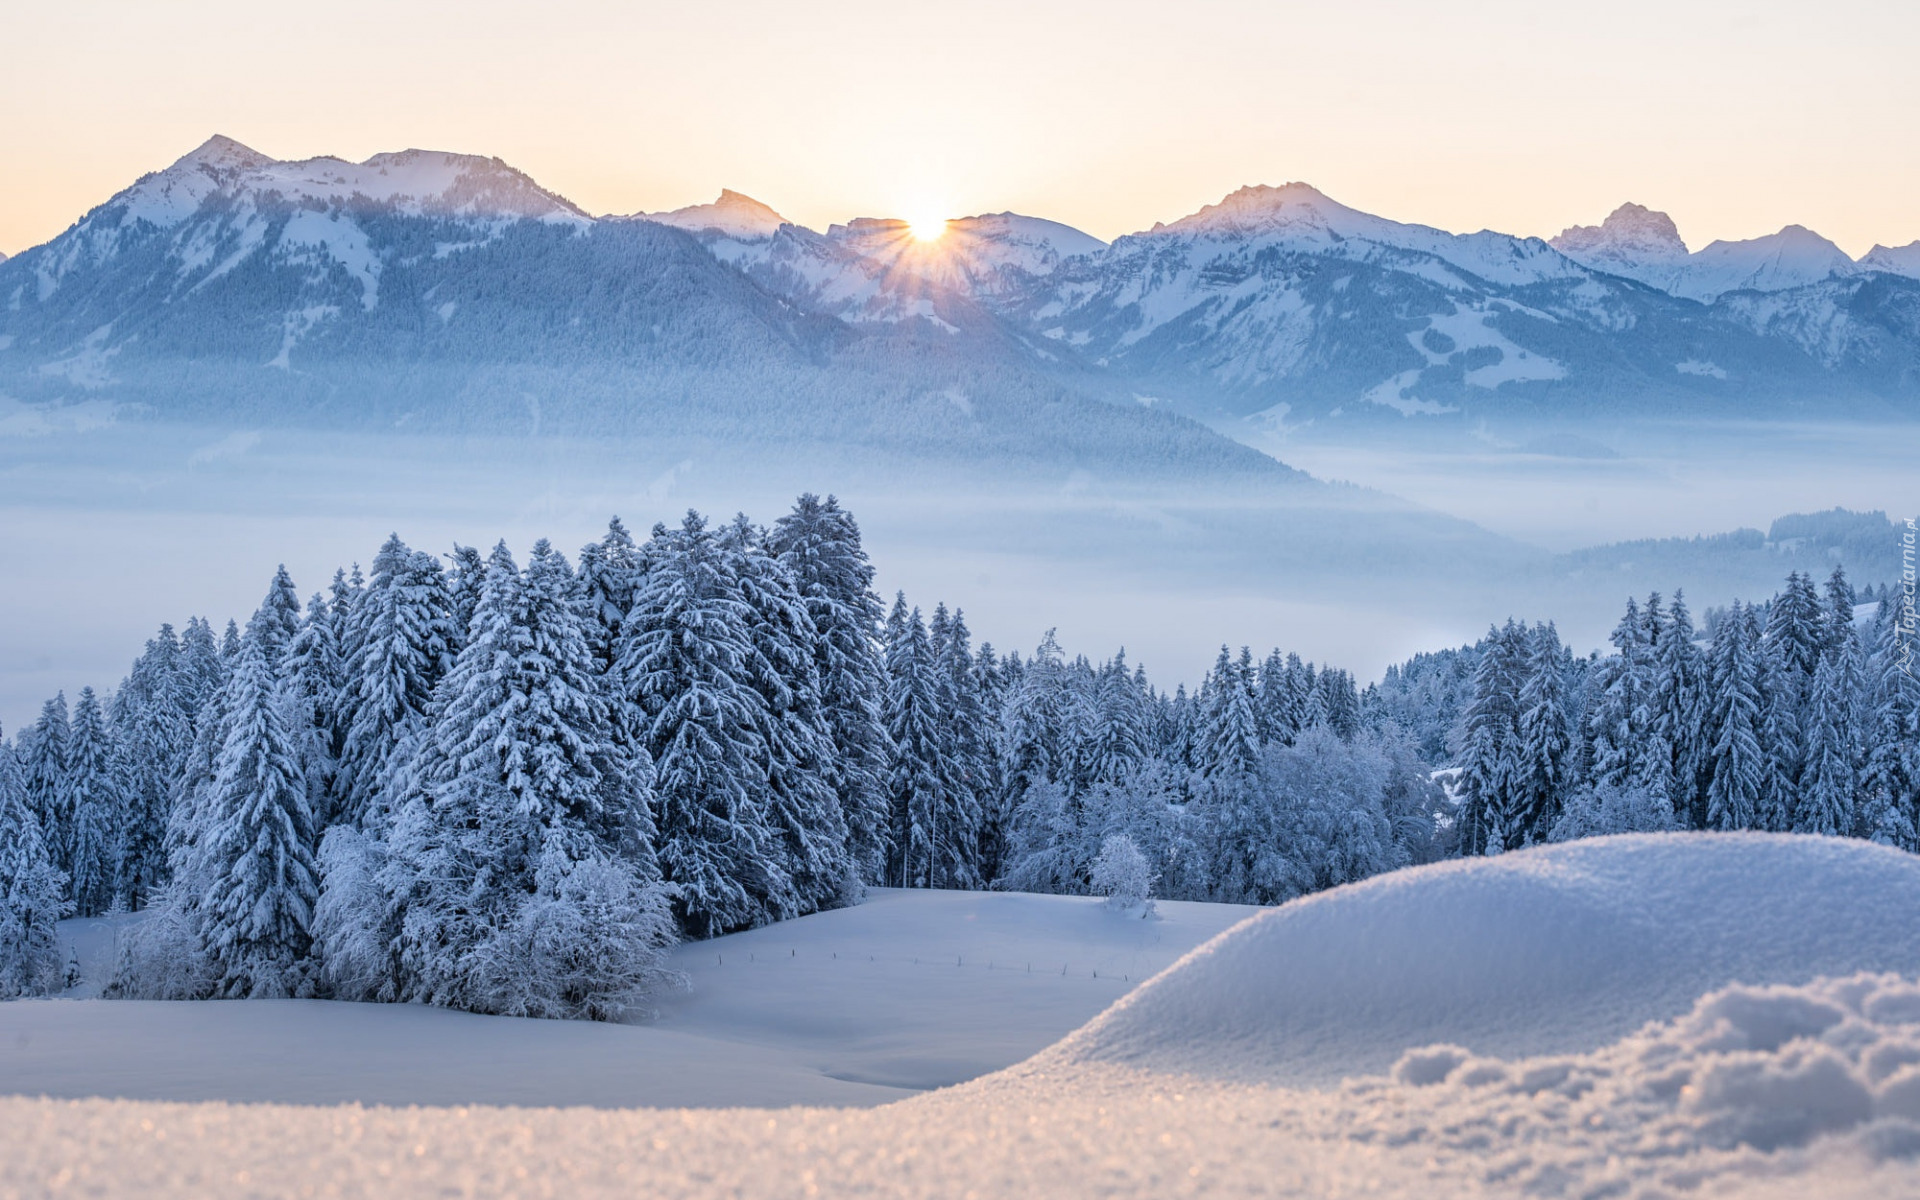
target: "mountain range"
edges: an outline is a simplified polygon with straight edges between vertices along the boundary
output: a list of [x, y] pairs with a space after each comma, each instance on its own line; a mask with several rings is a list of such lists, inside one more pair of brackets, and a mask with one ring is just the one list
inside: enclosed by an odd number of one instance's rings
[[164, 415], [363, 427], [512, 428], [529, 418], [568, 427], [891, 441], [948, 438], [1010, 454], [1040, 438], [1080, 437], [1150, 458], [1168, 440], [1188, 454], [1226, 455], [1174, 412], [1237, 436], [1249, 428], [1556, 421], [1587, 416], [1920, 417], [1920, 242], [1852, 258], [1807, 228], [1690, 250], [1669, 217], [1634, 204], [1546, 241], [1487, 231], [1461, 235], [1357, 212], [1303, 183], [1243, 188], [1198, 212], [1107, 243], [1057, 222], [1010, 213], [955, 219], [937, 240], [919, 241], [903, 221], [856, 219], [818, 233], [739, 193], [673, 212], [594, 217], [498, 159], [412, 150], [350, 163], [327, 157], [283, 163], [220, 136], [115, 195], [54, 240], [0, 262], [0, 392], [32, 404], [104, 399]]

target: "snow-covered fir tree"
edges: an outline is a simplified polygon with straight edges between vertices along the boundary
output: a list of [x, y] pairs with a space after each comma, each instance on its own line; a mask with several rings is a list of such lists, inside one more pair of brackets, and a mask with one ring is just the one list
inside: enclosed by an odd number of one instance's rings
[[225, 694], [226, 733], [217, 756], [210, 793], [197, 818], [204, 823], [181, 881], [192, 889], [198, 926], [208, 954], [218, 967], [217, 994], [235, 997], [278, 997], [311, 995], [315, 986], [307, 957], [319, 882], [313, 859], [317, 837], [296, 745], [284, 722], [285, 698], [264, 646], [251, 635], [243, 639]]
[[1752, 829], [1759, 817], [1767, 764], [1758, 736], [1763, 717], [1759, 633], [1753, 611], [1737, 603], [1727, 619], [1720, 623], [1712, 644], [1709, 668], [1712, 697], [1706, 730], [1710, 739], [1707, 827], [1721, 830]]
[[1563, 651], [1556, 628], [1551, 623], [1537, 627], [1525, 639], [1524, 679], [1517, 698], [1519, 751], [1514, 791], [1517, 802], [1511, 832], [1517, 832], [1523, 843], [1542, 840], [1555, 818], [1567, 788], [1572, 744], [1572, 725], [1564, 697]]
[[1472, 699], [1463, 716], [1464, 741], [1460, 762], [1460, 787], [1463, 797], [1460, 824], [1465, 847], [1471, 852], [1497, 853], [1508, 847], [1520, 773], [1519, 693], [1525, 667], [1523, 634], [1519, 626], [1510, 620], [1504, 629], [1492, 627], [1484, 640], [1472, 684]]
[[918, 608], [907, 610], [904, 595], [897, 595], [886, 625], [885, 665], [887, 688], [883, 716], [891, 747], [888, 776], [892, 854], [888, 875], [893, 886], [935, 887], [940, 865], [936, 839], [943, 798], [942, 731], [938, 709], [938, 683], [926, 624]]
[[0, 735], [0, 999], [49, 994], [64, 984], [64, 964], [56, 923], [71, 910], [66, 898], [66, 881], [52, 859], [40, 821], [29, 802], [24, 775], [13, 747]]
[[1208, 778], [1232, 778], [1250, 773], [1258, 761], [1260, 750], [1259, 728], [1255, 717], [1252, 681], [1246, 678], [1243, 667], [1232, 660], [1227, 647], [1223, 645], [1201, 692], [1203, 715], [1198, 752], [1200, 772]]
[[796, 907], [776, 836], [767, 824], [763, 701], [749, 681], [748, 668], [755, 655], [751, 627], [754, 616], [729, 568], [729, 557], [702, 517], [690, 512], [678, 530], [656, 527], [647, 576], [621, 629], [615, 664], [623, 697], [643, 715], [645, 749], [654, 761], [659, 862], [667, 880], [679, 888], [675, 908], [686, 931], [703, 936], [758, 924]]
[[91, 688], [83, 688], [73, 711], [65, 766], [57, 796], [57, 809], [64, 821], [62, 856], [69, 875], [69, 894], [77, 915], [92, 916], [108, 911], [113, 902], [121, 848], [117, 837], [122, 825], [125, 799], [116, 767], [118, 757], [99, 701]]
[[1832, 645], [1816, 669], [1805, 716], [1804, 768], [1791, 815], [1791, 828], [1797, 832], [1836, 835], [1854, 833], [1860, 757], [1853, 704], [1859, 689], [1857, 658], [1848, 624], [1845, 640]]
[[810, 493], [800, 496], [791, 511], [775, 522], [767, 546], [792, 575], [816, 631], [815, 662], [821, 705], [833, 746], [826, 766], [849, 834], [848, 853], [863, 879], [878, 883], [883, 878], [889, 841], [887, 791], [888, 748], [879, 706], [886, 687], [879, 638], [883, 606], [873, 590], [874, 570], [864, 550], [857, 521], [831, 495], [823, 499]]
[[792, 911], [778, 913], [779, 918], [811, 912], [853, 895], [859, 883], [848, 849], [848, 832], [828, 765], [833, 753], [833, 740], [821, 699], [818, 670], [819, 634], [791, 571], [766, 551], [764, 533], [741, 515], [721, 533], [720, 546], [748, 613], [748, 637], [752, 652], [744, 665], [747, 681], [759, 695], [759, 751], [763, 758], [765, 819], [782, 857], [781, 867], [790, 884]]
[[335, 796], [336, 819], [377, 826], [385, 820], [390, 799], [385, 792], [390, 761], [423, 731], [433, 689], [444, 670], [450, 643], [450, 611], [442, 569], [432, 557], [411, 550], [395, 535], [377, 553], [365, 591], [354, 600], [340, 648], [347, 682], [340, 706], [346, 729], [337, 766]]

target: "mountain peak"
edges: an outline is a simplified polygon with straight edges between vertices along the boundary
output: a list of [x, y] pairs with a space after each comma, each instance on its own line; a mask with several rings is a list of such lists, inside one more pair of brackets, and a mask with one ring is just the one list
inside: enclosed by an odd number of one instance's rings
[[732, 238], [755, 240], [770, 237], [789, 221], [773, 208], [745, 194], [723, 188], [718, 198], [712, 203], [688, 206], [665, 212], [636, 214], [642, 219], [673, 226], [693, 232], [712, 230]]
[[1920, 280], [1920, 239], [1904, 246], [1892, 247], [1877, 244], [1858, 261], [1864, 269], [1902, 275]]
[[1603, 267], [1640, 265], [1684, 259], [1690, 252], [1669, 214], [1630, 202], [1617, 207], [1599, 226], [1572, 226], [1550, 240], [1549, 244], [1567, 256], [1583, 263]]
[[216, 133], [196, 148], [176, 161], [169, 169], [198, 168], [225, 171], [243, 170], [271, 164], [274, 160], [229, 137]]
[[1299, 222], [1326, 224], [1328, 218], [1351, 212], [1308, 183], [1295, 181], [1279, 185], [1245, 185], [1215, 203], [1168, 224], [1155, 224], [1154, 231], [1238, 234], [1256, 234]]

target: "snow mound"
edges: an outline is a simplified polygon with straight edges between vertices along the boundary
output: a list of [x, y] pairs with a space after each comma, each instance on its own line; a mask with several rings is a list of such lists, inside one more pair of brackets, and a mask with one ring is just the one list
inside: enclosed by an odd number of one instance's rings
[[1297, 901], [1257, 916], [1203, 945], [1048, 1053], [1055, 1062], [1112, 1064], [1226, 1080], [1321, 1087], [1352, 1076], [1440, 1070], [1401, 1058], [1408, 1050], [1440, 1043], [1504, 1058], [1585, 1052], [1617, 1042], [1648, 1022], [1677, 1019], [1705, 994], [1734, 985], [1798, 985], [1817, 978], [1920, 968], [1920, 927], [1908, 918], [1920, 909], [1920, 858], [1866, 843], [1801, 836], [1680, 834], [1607, 838], [1405, 871]]

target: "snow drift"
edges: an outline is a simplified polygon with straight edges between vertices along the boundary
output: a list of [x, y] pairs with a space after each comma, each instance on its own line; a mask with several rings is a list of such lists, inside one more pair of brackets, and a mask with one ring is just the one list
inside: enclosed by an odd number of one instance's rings
[[1566, 1196], [1920, 1197], [1920, 933], [1920, 858], [1870, 845], [1800, 836], [1695, 834], [1612, 838], [1404, 872], [1263, 912], [1198, 948], [1050, 1052], [974, 1082], [872, 1110], [333, 1109], [0, 1099], [0, 1123], [23, 1134], [0, 1164], [0, 1194], [39, 1194], [67, 1187], [160, 1197], [290, 1194], [658, 1196], [1329, 1196], [1417, 1197]]
[[1066, 1063], [1108, 1063], [1226, 1080], [1320, 1087], [1346, 1077], [1385, 1073], [1410, 1049], [1440, 1042], [1506, 1058], [1589, 1051], [1689, 1011], [1699, 996], [1732, 985], [1796, 984], [1863, 971], [1914, 974], [1920, 966], [1920, 857], [1857, 841], [1768, 834], [1675, 834], [1605, 838], [1399, 872], [1271, 909], [1200, 947], [1048, 1053]]

